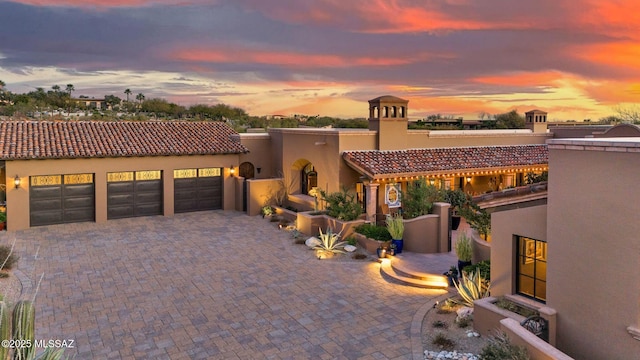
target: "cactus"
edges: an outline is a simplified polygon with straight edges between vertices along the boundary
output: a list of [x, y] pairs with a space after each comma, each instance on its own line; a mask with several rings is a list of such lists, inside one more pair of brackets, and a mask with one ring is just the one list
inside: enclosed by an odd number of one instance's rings
[[13, 339], [17, 341], [24, 341], [29, 342], [30, 346], [18, 348], [15, 349], [14, 356], [14, 360], [31, 360], [35, 355], [35, 308], [32, 301], [18, 301], [14, 308], [13, 315]]
[[[4, 301], [0, 301], [0, 341], [11, 340], [11, 334], [10, 329], [11, 327], [8, 307]], [[7, 359], [9, 352], [9, 347], [5, 346], [0, 346], [0, 360], [3, 360]]]

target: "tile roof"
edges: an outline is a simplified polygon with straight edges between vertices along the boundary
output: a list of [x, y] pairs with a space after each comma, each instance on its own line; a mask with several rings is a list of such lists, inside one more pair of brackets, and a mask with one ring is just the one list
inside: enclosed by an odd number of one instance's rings
[[485, 146], [415, 149], [392, 151], [348, 151], [343, 153], [343, 158], [354, 169], [374, 179], [400, 175], [405, 176], [428, 174], [438, 174], [469, 170], [499, 169], [548, 164], [548, 150], [546, 145], [516, 145], [512, 146]]
[[235, 154], [249, 152], [246, 148], [238, 142], [230, 139], [236, 132], [222, 122], [152, 121], [0, 121], [0, 159], [6, 160], [23, 159], [48, 159], [71, 158], [186, 155]]

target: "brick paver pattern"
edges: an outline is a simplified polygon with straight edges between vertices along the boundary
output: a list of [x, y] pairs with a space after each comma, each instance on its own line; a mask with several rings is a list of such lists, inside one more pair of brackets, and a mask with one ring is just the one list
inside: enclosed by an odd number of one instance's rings
[[[46, 274], [37, 294], [36, 338], [41, 339], [75, 339], [75, 348], [65, 352], [79, 359], [411, 359], [410, 329], [412, 317], [421, 306], [443, 292], [391, 284], [380, 277], [379, 264], [373, 261], [355, 261], [317, 260], [304, 245], [294, 245], [289, 233], [277, 229], [265, 220], [235, 212], [209, 211], [165, 217], [150, 217], [109, 221], [103, 224], [87, 223], [50, 226], [15, 232], [20, 259], [19, 270], [35, 281], [40, 273]], [[0, 242], [5, 243], [11, 235], [3, 233]]]

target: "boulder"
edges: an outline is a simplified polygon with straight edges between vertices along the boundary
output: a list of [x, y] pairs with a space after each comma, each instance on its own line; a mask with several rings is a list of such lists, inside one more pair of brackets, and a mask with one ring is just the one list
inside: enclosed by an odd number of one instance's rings
[[352, 252], [356, 251], [357, 247], [352, 245], [345, 245], [344, 248], [344, 250], [351, 253]]
[[310, 237], [305, 241], [305, 245], [309, 247], [309, 248], [313, 248], [322, 244], [322, 243], [318, 238], [314, 237]]

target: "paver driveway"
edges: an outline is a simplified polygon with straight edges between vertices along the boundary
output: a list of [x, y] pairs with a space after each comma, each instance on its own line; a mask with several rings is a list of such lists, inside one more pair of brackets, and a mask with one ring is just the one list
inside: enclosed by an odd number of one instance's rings
[[412, 288], [389, 283], [380, 277], [377, 263], [372, 261], [354, 261], [316, 260], [305, 246], [294, 245], [288, 233], [277, 229], [263, 219], [234, 212], [213, 211], [178, 215], [171, 217], [151, 217], [110, 221], [105, 224], [86, 223], [45, 227], [16, 232], [18, 250], [21, 256], [19, 269], [31, 279], [44, 272], [37, 299], [37, 339], [75, 339], [76, 359], [249, 359], [264, 358], [277, 359], [334, 358], [357, 359], [411, 358], [410, 330], [412, 317], [421, 306], [443, 292]]

